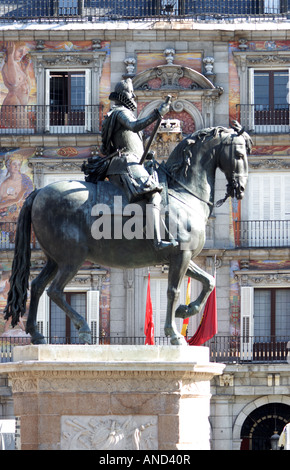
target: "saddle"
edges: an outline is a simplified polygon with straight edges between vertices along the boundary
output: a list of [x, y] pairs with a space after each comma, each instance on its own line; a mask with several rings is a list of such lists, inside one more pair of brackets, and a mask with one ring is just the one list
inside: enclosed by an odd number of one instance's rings
[[[125, 192], [121, 188], [110, 181], [106, 180], [107, 170], [110, 163], [109, 159], [107, 160], [99, 156], [95, 156], [88, 159], [88, 161], [83, 163], [81, 170], [84, 172], [86, 181], [96, 184], [97, 196], [97, 200], [101, 204], [106, 204], [112, 211], [114, 204], [114, 197], [118, 196], [122, 198], [122, 213], [125, 207], [125, 206], [129, 204], [128, 198]], [[168, 203], [168, 189], [167, 176], [165, 171], [162, 171], [162, 164], [157, 169], [155, 160], [153, 158], [144, 162], [144, 165], [149, 174], [154, 174], [155, 178], [163, 188], [161, 194], [162, 202], [162, 206], [166, 207]], [[145, 198], [135, 203], [145, 206], [147, 202]]]
[[[101, 180], [96, 183], [96, 190], [97, 200], [99, 204], [104, 204], [109, 207], [112, 214], [116, 208], [116, 203], [121, 213], [123, 214], [125, 207], [129, 205], [129, 200], [125, 192], [122, 188], [116, 185], [111, 182], [106, 180], [102, 181]], [[163, 172], [163, 174], [165, 177], [161, 182], [159, 178], [159, 182], [163, 188], [161, 194], [162, 201], [161, 203], [163, 207], [166, 207], [168, 203], [168, 186], [166, 176]], [[134, 203], [140, 205], [145, 212], [145, 207], [148, 202], [145, 198]]]

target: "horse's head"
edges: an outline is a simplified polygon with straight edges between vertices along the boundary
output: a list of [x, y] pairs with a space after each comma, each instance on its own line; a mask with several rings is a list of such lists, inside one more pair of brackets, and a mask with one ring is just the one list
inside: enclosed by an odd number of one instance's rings
[[227, 190], [227, 196], [236, 197], [238, 200], [243, 198], [248, 176], [248, 163], [247, 154], [251, 153], [252, 142], [250, 137], [244, 130], [239, 123], [235, 121], [232, 128], [224, 131], [221, 135], [221, 140], [219, 152], [219, 167], [224, 173], [228, 181]]

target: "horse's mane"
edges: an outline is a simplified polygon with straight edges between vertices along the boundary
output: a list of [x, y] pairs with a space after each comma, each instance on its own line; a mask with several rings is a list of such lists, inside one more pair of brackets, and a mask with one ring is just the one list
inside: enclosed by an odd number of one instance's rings
[[197, 154], [199, 146], [204, 143], [214, 138], [220, 137], [222, 134], [231, 135], [241, 135], [244, 137], [246, 144], [247, 152], [251, 154], [252, 145], [252, 141], [249, 135], [244, 130], [240, 124], [234, 120], [232, 128], [228, 128], [221, 126], [207, 128], [196, 131], [184, 139], [178, 144], [170, 155], [166, 163], [166, 169], [170, 172], [174, 174], [182, 172], [185, 177], [192, 157]]

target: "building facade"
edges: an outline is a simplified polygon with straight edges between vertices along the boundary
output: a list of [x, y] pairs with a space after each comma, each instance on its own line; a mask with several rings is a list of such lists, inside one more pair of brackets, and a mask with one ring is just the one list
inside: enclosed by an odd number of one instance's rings
[[[268, 449], [273, 431], [279, 433], [290, 420], [290, 372], [287, 360], [287, 344], [290, 339], [290, 264], [289, 260], [290, 232], [290, 142], [289, 138], [290, 0], [222, 1], [193, 0], [136, 2], [61, 0], [50, 2], [0, 2], [0, 104], [1, 108], [0, 143], [0, 268], [0, 328], [1, 360], [9, 360], [10, 344], [30, 342], [20, 326], [12, 330], [4, 321], [3, 315], [9, 283], [17, 218], [25, 198], [32, 190], [62, 179], [85, 179], [80, 167], [85, 159], [100, 152], [102, 119], [110, 108], [109, 93], [122, 78], [132, 77], [140, 116], [144, 117], [160, 104], [168, 94], [172, 96], [172, 109], [162, 122], [152, 148], [159, 161], [166, 160], [175, 145], [186, 136], [200, 129], [215, 126], [228, 126], [237, 119], [251, 135], [253, 147], [249, 160], [249, 177], [245, 198], [241, 201], [229, 199], [213, 212], [208, 224], [206, 245], [195, 263], [216, 276], [218, 317], [218, 334], [208, 343], [211, 360], [227, 363], [224, 374], [212, 383], [211, 421], [213, 449]], [[122, 270], [86, 263], [67, 287], [66, 297], [71, 306], [85, 316], [91, 327], [94, 341], [109, 344], [144, 344], [144, 327], [147, 279], [150, 272], [156, 343], [166, 344], [163, 329], [166, 304], [167, 266], [155, 266], [142, 269]], [[45, 292], [41, 299], [38, 316], [39, 328], [50, 342], [76, 342], [74, 329]], [[7, 381], [0, 377], [0, 419], [13, 418], [13, 406]], [[45, 263], [44, 255], [32, 235], [31, 280], [35, 277]], [[217, 170], [215, 200], [223, 198], [226, 188], [225, 176]], [[201, 319], [201, 315], [189, 321], [188, 336], [193, 335]], [[191, 299], [197, 297], [201, 287], [194, 280], [191, 287]], [[181, 290], [182, 304], [186, 293], [186, 278]], [[144, 134], [147, 139], [153, 130], [149, 128]]]

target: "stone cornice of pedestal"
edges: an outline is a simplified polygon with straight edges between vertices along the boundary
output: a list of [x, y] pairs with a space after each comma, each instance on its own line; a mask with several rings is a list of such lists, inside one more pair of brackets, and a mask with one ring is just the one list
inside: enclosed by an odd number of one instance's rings
[[119, 376], [125, 373], [139, 374], [162, 375], [172, 374], [179, 378], [181, 373], [187, 375], [197, 374], [200, 380], [211, 380], [214, 376], [222, 374], [225, 364], [213, 363], [208, 361], [208, 348], [204, 347], [184, 346], [139, 346], [81, 345], [30, 345], [15, 347], [13, 351], [13, 362], [0, 365], [0, 373], [8, 373], [11, 378], [20, 378], [19, 374], [39, 378], [48, 373], [54, 376], [61, 374], [90, 373], [94, 373], [108, 377], [116, 372]]

